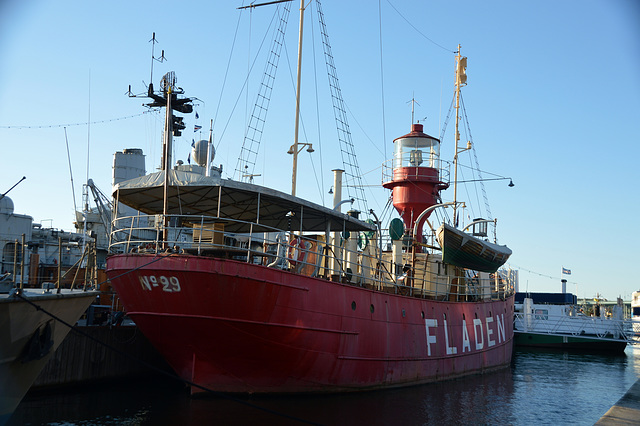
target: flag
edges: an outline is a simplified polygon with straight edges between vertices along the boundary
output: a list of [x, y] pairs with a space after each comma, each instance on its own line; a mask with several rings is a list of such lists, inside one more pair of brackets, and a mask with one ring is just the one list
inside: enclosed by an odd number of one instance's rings
[[195, 116], [195, 118], [198, 119], [199, 117], [198, 113], [196, 111]]
[[567, 269], [563, 267], [562, 270], [562, 274], [571, 275], [571, 270], [569, 269]]
[[201, 129], [203, 127], [199, 125], [195, 125], [194, 128], [194, 132], [195, 132]]
[[192, 143], [191, 146], [194, 147], [195, 147], [195, 141], [196, 140], [192, 139]]
[[467, 77], [466, 73], [467, 63], [467, 57], [461, 57], [458, 63], [457, 74], [459, 80], [459, 84], [464, 86], [465, 84], [466, 86]]

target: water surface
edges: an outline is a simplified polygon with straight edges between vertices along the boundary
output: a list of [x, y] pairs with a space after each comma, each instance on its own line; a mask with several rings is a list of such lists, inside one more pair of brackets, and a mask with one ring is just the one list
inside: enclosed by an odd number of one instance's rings
[[191, 397], [181, 384], [163, 379], [155, 379], [139, 382], [102, 385], [49, 392], [29, 392], [7, 425], [198, 425], [219, 424], [223, 425], [266, 424], [290, 425], [301, 424], [352, 425], [476, 425], [480, 424], [503, 425], [559, 424], [592, 425], [613, 405], [618, 401], [640, 376], [640, 348], [627, 348], [624, 355], [587, 354], [552, 351], [515, 350], [511, 367], [496, 372], [433, 384], [392, 390], [349, 394], [288, 397]]

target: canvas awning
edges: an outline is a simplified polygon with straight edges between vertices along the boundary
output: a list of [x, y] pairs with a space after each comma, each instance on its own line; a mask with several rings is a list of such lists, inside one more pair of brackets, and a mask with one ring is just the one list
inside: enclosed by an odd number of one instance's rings
[[[168, 190], [168, 215], [184, 215], [207, 216], [232, 219], [247, 222], [246, 224], [230, 221], [226, 222], [225, 229], [230, 232], [249, 232], [249, 223], [257, 223], [281, 230], [323, 232], [327, 231], [327, 222], [331, 231], [375, 231], [376, 227], [372, 224], [358, 220], [353, 217], [273, 189], [243, 182], [205, 176], [195, 173], [174, 170], [170, 170]], [[146, 214], [162, 214], [164, 195], [164, 170], [120, 183], [114, 187], [113, 196], [115, 200]], [[290, 212], [294, 214], [290, 217], [286, 216]]]

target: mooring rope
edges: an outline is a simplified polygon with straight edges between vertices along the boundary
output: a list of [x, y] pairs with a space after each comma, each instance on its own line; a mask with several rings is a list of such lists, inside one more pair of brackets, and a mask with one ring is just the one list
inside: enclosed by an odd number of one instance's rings
[[[273, 410], [236, 398], [228, 394], [216, 391], [188, 380], [182, 378], [173, 372], [167, 371], [151, 364], [98, 339], [83, 331], [79, 328], [69, 323], [43, 308], [26, 297], [20, 292], [16, 292], [15, 296], [34, 307], [36, 310], [40, 311], [69, 328], [74, 332], [99, 344], [127, 358], [168, 378], [179, 381], [221, 398], [230, 400], [273, 415], [292, 420], [305, 424], [316, 425], [320, 424]], [[119, 275], [113, 278], [120, 277], [127, 274], [172, 255], [172, 253], [159, 257], [145, 264]]]

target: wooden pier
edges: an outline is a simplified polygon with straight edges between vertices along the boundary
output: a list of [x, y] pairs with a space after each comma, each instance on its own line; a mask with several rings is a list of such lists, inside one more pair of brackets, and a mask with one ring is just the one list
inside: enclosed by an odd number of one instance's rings
[[[139, 330], [136, 326], [88, 326], [78, 328], [83, 332], [107, 345], [101, 344], [87, 337], [72, 330], [50, 359], [34, 383], [32, 388], [40, 388], [83, 384], [96, 381], [118, 380], [149, 375], [162, 374], [152, 368], [153, 367], [166, 371], [171, 369]], [[114, 348], [128, 356], [119, 353], [111, 348]]]

